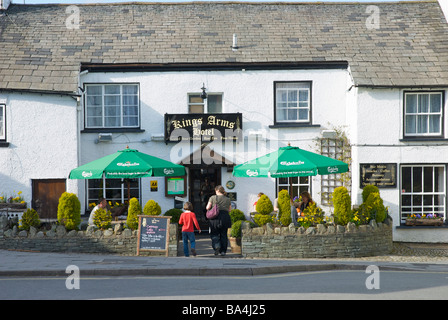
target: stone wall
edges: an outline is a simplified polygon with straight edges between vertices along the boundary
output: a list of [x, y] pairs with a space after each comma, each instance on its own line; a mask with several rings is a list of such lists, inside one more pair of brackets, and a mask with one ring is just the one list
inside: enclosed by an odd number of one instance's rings
[[[103, 231], [88, 227], [87, 231], [76, 231], [74, 230], [67, 232], [63, 226], [53, 226], [51, 230], [45, 231], [37, 231], [35, 228], [31, 227], [29, 232], [25, 231], [20, 231], [15, 227], [11, 228], [3, 227], [0, 222], [0, 249], [26, 250], [44, 252], [83, 253], [93, 253], [100, 254], [107, 253], [123, 255], [136, 255], [137, 251], [137, 231], [132, 231], [128, 229], [123, 230], [121, 225], [116, 225], [115, 228]], [[178, 224], [171, 224], [169, 232], [169, 245], [168, 256], [177, 256], [178, 236], [177, 232], [178, 228]], [[150, 255], [165, 255], [165, 252], [155, 252], [141, 251], [140, 254], [145, 256]]]
[[392, 234], [392, 220], [387, 219], [384, 223], [378, 223], [371, 221], [369, 225], [363, 225], [358, 227], [351, 223], [346, 226], [330, 226], [320, 225], [306, 229], [302, 227], [296, 229], [293, 224], [288, 227], [274, 228], [269, 224], [261, 228], [250, 228], [248, 224], [244, 223], [242, 231], [242, 253], [244, 257], [253, 258], [339, 258], [373, 256], [390, 253], [393, 249]]

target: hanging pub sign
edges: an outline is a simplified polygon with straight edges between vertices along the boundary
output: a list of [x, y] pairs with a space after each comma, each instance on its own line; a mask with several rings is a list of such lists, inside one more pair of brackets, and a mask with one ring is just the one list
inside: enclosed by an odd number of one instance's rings
[[212, 141], [216, 140], [231, 141], [240, 141], [242, 138], [242, 113], [226, 113], [204, 114], [199, 113], [183, 114], [166, 114], [164, 119], [165, 127], [165, 142], [194, 141]]
[[360, 188], [363, 188], [367, 185], [374, 185], [380, 188], [396, 188], [397, 184], [397, 163], [369, 163], [367, 164], [360, 164]]

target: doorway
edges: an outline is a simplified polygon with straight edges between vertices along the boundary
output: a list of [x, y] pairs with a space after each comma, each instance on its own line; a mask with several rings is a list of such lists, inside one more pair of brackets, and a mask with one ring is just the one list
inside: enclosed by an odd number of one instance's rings
[[193, 212], [195, 212], [201, 231], [208, 231], [208, 223], [205, 217], [206, 210], [206, 206], [210, 197], [215, 194], [214, 187], [221, 184], [221, 166], [206, 166], [204, 167], [189, 167], [189, 200], [193, 205]]
[[41, 220], [57, 220], [57, 212], [59, 199], [66, 190], [66, 179], [44, 179], [42, 180], [32, 180], [32, 206], [37, 212]]

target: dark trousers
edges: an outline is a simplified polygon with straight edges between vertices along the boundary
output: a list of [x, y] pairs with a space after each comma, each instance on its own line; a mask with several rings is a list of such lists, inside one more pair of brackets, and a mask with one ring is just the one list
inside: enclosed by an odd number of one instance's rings
[[228, 244], [228, 238], [227, 234], [228, 228], [215, 228], [211, 227], [211, 230], [210, 234], [212, 242], [212, 247], [215, 251], [218, 250], [221, 254], [222, 252], [226, 253]]

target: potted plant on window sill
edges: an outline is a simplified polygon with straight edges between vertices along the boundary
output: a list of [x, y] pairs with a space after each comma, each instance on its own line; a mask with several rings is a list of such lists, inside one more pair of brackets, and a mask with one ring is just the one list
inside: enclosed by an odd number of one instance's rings
[[437, 214], [432, 214], [424, 215], [426, 214], [421, 215], [417, 214], [413, 214], [407, 218], [406, 221], [405, 225], [410, 226], [442, 226], [443, 224], [443, 218], [437, 216]]

